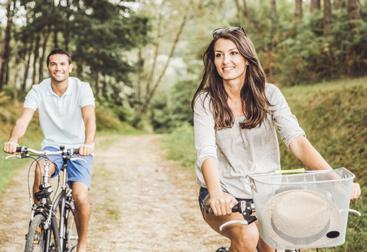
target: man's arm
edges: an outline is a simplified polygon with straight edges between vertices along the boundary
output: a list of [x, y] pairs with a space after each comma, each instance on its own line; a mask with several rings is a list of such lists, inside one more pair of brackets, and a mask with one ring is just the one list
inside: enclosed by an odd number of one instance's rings
[[85, 140], [84, 144], [80, 147], [79, 151], [81, 155], [89, 155], [93, 153], [94, 149], [94, 145], [96, 129], [95, 108], [93, 105], [89, 105], [82, 107], [82, 115], [85, 127]]
[[30, 108], [24, 108], [22, 114], [18, 120], [17, 120], [16, 124], [12, 130], [10, 137], [8, 141], [9, 142], [4, 143], [4, 151], [8, 153], [14, 153], [18, 144], [18, 140], [24, 135], [27, 129], [27, 128], [33, 117], [35, 110], [34, 110]]

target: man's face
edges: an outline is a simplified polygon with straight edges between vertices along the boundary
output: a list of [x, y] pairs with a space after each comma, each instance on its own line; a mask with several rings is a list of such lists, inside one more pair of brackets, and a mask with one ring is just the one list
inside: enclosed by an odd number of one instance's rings
[[49, 57], [48, 71], [51, 78], [54, 83], [59, 83], [63, 82], [68, 79], [70, 72], [71, 74], [72, 68], [72, 64], [69, 64], [69, 60], [67, 55], [63, 54], [54, 54]]

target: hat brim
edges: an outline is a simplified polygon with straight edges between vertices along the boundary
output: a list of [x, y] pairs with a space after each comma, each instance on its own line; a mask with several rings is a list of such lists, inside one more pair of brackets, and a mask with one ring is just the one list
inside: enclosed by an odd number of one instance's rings
[[[287, 190], [283, 190], [270, 198], [259, 212], [257, 208], [260, 225], [260, 236], [272, 247], [285, 249], [290, 248], [302, 248], [325, 247], [339, 245], [335, 243], [344, 243], [344, 238], [339, 236], [343, 235], [342, 228], [342, 222], [340, 214], [337, 207], [327, 194], [312, 190], [300, 189], [291, 189]], [[292, 216], [291, 221], [286, 218], [287, 213], [282, 213], [282, 216], [276, 216], [274, 209], [278, 208], [278, 204], [284, 204], [285, 199], [288, 200], [290, 195], [299, 201], [295, 202], [288, 202], [290, 208], [294, 203], [298, 204], [304, 195], [311, 195], [317, 200], [313, 201], [307, 202], [307, 198], [304, 204], [308, 204], [312, 202], [314, 206], [307, 205], [308, 209], [309, 210], [314, 208], [316, 213], [319, 206], [315, 202], [322, 201], [325, 208], [323, 211], [323, 215], [326, 219], [319, 220], [317, 219], [303, 218], [302, 213], [298, 216]], [[296, 223], [295, 228], [302, 226], [311, 226], [315, 227], [312, 232], [309, 230], [296, 230], [292, 229], [292, 225]], [[285, 224], [280, 227], [276, 224], [279, 220]], [[316, 223], [309, 223], [313, 221]], [[282, 208], [284, 211], [284, 206]]]

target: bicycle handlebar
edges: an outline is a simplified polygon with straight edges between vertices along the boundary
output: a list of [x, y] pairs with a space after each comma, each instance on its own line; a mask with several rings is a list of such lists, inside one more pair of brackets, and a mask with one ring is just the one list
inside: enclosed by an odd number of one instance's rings
[[[241, 213], [244, 219], [245, 220], [234, 220], [223, 223], [219, 228], [221, 232], [226, 226], [227, 226], [235, 224], [248, 225], [257, 220], [256, 216], [255, 216], [251, 214], [255, 211], [255, 207], [253, 202], [251, 201], [239, 200], [239, 202], [233, 207], [232, 208], [232, 213], [237, 212]], [[207, 214], [213, 214], [213, 212], [212, 208], [208, 207], [205, 210]]]
[[79, 154], [79, 149], [77, 148], [72, 148], [66, 149], [62, 146], [60, 146], [60, 150], [56, 151], [40, 150], [38, 150], [26, 147], [27, 146], [18, 146], [16, 149], [16, 153], [22, 154], [21, 155], [21, 157], [26, 157], [26, 155], [30, 153], [33, 154], [41, 156], [59, 155], [66, 156], [70, 156], [75, 154]]

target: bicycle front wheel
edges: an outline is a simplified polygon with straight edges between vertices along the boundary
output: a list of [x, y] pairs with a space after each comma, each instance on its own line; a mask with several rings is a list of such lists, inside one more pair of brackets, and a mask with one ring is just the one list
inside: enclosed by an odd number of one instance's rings
[[31, 222], [29, 226], [28, 232], [26, 236], [26, 239], [25, 252], [43, 252], [45, 251], [46, 243], [46, 232], [43, 227], [43, 223], [45, 222], [45, 217], [42, 215], [36, 215]]
[[58, 235], [56, 223], [53, 221], [50, 229], [44, 229], [44, 224], [47, 218], [41, 214], [34, 216], [34, 217], [29, 226], [28, 232], [26, 236], [25, 252], [59, 252], [58, 239]]
[[75, 216], [75, 210], [74, 203], [72, 200], [67, 206], [65, 210], [65, 247], [64, 245], [65, 251], [72, 252], [76, 252], [77, 245], [78, 241], [78, 237], [76, 221]]

